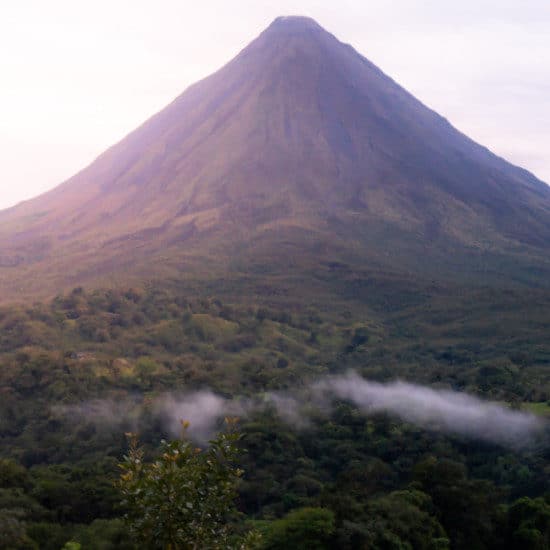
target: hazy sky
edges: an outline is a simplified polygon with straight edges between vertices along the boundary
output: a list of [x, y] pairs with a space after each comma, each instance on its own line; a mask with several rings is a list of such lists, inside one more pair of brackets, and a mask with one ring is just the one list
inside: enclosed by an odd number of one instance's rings
[[546, 182], [550, 182], [550, 0], [301, 0], [237, 0], [229, 1], [146, 0], [4, 0], [0, 8], [0, 209], [61, 183], [183, 91], [190, 84], [216, 70], [239, 51], [278, 15], [298, 14], [309, 15], [344, 42], [348, 42], [398, 82], [464, 132], [507, 159], [530, 170]]

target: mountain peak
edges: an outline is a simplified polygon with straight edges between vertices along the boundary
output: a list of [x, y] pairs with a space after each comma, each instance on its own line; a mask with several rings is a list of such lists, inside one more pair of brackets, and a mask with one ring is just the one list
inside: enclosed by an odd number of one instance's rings
[[306, 16], [301, 16], [294, 15], [290, 16], [280, 16], [275, 19], [268, 28], [268, 30], [294, 33], [308, 31], [322, 31], [323, 29], [313, 18]]

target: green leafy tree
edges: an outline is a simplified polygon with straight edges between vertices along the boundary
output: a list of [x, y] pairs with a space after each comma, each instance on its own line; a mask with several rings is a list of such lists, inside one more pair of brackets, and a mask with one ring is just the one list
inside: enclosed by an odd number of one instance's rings
[[198, 449], [185, 436], [188, 423], [184, 424], [184, 438], [162, 443], [159, 457], [152, 463], [143, 462], [144, 451], [138, 446], [137, 438], [130, 433], [130, 450], [121, 465], [122, 473], [118, 482], [126, 511], [125, 518], [128, 523], [131, 534], [140, 546], [153, 549], [179, 550], [228, 548], [229, 544], [230, 522], [236, 511], [234, 502], [237, 484], [242, 472], [236, 465], [240, 435], [235, 428], [235, 421], [227, 419], [228, 430], [219, 434], [205, 450]]
[[284, 517], [269, 524], [266, 529], [265, 536], [262, 546], [265, 550], [291, 549], [298, 550], [321, 550], [329, 548], [331, 539], [335, 529], [335, 520], [333, 512], [327, 509], [304, 507], [290, 512]]
[[509, 548], [521, 548], [527, 550], [542, 550], [550, 547], [550, 503], [541, 497], [534, 499], [524, 497], [519, 499], [511, 505], [508, 512], [509, 532], [508, 540]]
[[366, 547], [373, 550], [390, 549], [394, 550], [414, 548], [416, 550], [448, 550], [450, 543], [442, 526], [432, 514], [433, 506], [429, 496], [419, 490], [406, 490], [402, 491], [396, 491], [373, 500], [368, 506], [368, 511]]
[[25, 513], [21, 510], [12, 510], [0, 509], [0, 549], [13, 550], [35, 550], [38, 548], [32, 540], [27, 536], [25, 523], [22, 519]]

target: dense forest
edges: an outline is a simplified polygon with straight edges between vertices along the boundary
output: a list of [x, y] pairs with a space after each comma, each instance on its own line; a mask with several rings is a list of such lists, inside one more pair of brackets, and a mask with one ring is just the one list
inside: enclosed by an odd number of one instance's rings
[[[546, 418], [550, 409], [550, 346], [546, 337], [547, 297], [534, 291], [480, 290], [478, 295], [442, 289], [411, 293], [370, 289], [358, 308], [346, 302], [304, 307], [274, 298], [247, 304], [189, 296], [177, 289], [152, 285], [137, 289], [93, 291], [78, 288], [49, 302], [0, 308], [0, 548], [58, 550], [71, 541], [83, 548], [97, 549], [141, 547], [130, 536], [118, 481], [121, 461], [128, 450], [127, 432], [138, 433], [146, 462], [156, 457], [164, 441], [175, 438], [170, 426], [153, 405], [165, 396], [206, 389], [226, 399], [260, 397], [268, 391], [295, 391], [312, 381], [353, 369], [368, 380], [383, 382], [399, 378], [438, 388], [459, 390]], [[530, 447], [514, 448], [424, 428], [383, 413], [366, 415], [346, 400], [336, 400], [328, 411], [312, 411], [312, 421], [300, 425], [284, 419], [269, 405], [249, 411], [239, 419], [240, 437], [235, 461], [243, 472], [236, 486], [235, 511], [227, 519], [235, 548], [246, 533], [259, 533], [248, 548], [439, 549], [548, 549], [550, 530], [549, 454], [548, 429]], [[209, 436], [223, 429], [222, 417]]]

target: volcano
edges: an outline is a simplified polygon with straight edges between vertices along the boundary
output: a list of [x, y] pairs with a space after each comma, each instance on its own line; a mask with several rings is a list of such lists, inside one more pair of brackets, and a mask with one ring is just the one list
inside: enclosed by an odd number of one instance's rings
[[550, 188], [530, 173], [503, 160], [456, 130], [447, 120], [430, 110], [350, 46], [342, 43], [308, 17], [280, 17], [221, 70], [190, 87], [173, 102], [95, 160], [90, 166], [48, 193], [0, 213], [0, 301], [50, 295], [78, 285], [102, 286], [155, 279], [186, 280], [194, 289], [253, 289], [259, 295], [269, 280], [269, 292], [330, 281], [337, 282], [355, 274], [488, 284], [545, 286], [550, 280]]

